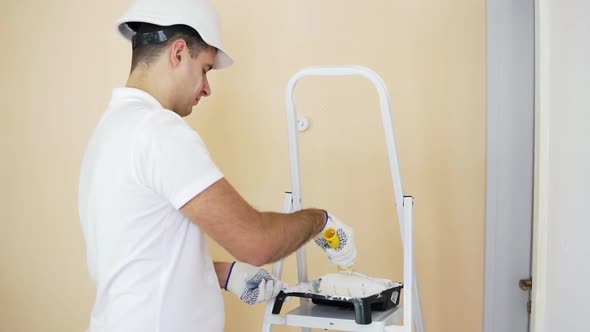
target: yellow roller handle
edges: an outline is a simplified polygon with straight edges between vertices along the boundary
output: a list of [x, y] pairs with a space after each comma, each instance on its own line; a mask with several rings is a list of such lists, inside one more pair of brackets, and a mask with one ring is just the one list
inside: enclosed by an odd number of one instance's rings
[[[340, 243], [338, 235], [335, 229], [333, 228], [329, 228], [323, 233], [323, 237], [327, 242], [329, 247], [333, 249], [336, 249], [340, 247]], [[351, 273], [352, 271], [352, 266], [348, 267], [344, 267], [338, 266], [338, 271], [340, 272], [344, 272]]]
[[333, 228], [328, 228], [323, 234], [324, 239], [327, 241], [329, 247], [335, 249], [339, 248], [340, 247], [340, 243], [339, 238], [335, 229]]

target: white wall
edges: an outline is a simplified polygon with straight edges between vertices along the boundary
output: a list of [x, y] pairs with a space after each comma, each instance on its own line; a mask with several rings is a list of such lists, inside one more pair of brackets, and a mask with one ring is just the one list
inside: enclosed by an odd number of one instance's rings
[[571, 331], [590, 331], [590, 307], [588, 300], [590, 293], [590, 103], [590, 0], [537, 0], [537, 183], [535, 239], [535, 248], [533, 306], [533, 332]]

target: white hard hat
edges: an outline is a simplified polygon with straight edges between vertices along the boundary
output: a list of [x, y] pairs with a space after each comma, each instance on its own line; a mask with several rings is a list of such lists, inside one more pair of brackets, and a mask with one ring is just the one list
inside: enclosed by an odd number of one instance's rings
[[213, 5], [207, 0], [171, 0], [167, 1], [159, 0], [135, 0], [129, 9], [117, 22], [118, 31], [126, 38], [130, 40], [136, 32], [129, 27], [127, 23], [132, 22], [138, 22], [154, 24], [159, 26], [186, 25], [196, 30], [205, 42], [218, 50], [213, 68], [218, 69], [224, 68], [229, 66], [233, 63], [232, 59], [223, 48], [221, 37], [220, 19]]

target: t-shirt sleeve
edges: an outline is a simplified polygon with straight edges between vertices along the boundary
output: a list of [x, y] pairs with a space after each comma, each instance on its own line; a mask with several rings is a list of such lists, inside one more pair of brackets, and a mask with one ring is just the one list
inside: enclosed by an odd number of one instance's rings
[[223, 177], [222, 173], [213, 161], [204, 143], [198, 133], [189, 126], [178, 115], [165, 111], [157, 111], [157, 115], [151, 116], [140, 130], [136, 146], [135, 169], [140, 183], [166, 198], [177, 210], [198, 194]]

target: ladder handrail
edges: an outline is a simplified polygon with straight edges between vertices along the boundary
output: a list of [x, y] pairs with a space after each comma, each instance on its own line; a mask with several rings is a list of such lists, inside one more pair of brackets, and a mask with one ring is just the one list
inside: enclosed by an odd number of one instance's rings
[[[377, 90], [379, 95], [382, 120], [389, 162], [389, 168], [392, 182], [397, 215], [402, 237], [402, 245], [404, 249], [404, 286], [406, 290], [404, 304], [404, 330], [411, 332], [414, 324], [417, 332], [424, 332], [424, 328], [413, 252], [413, 197], [404, 195], [399, 161], [397, 157], [397, 148], [390, 99], [385, 83], [381, 77], [374, 71], [365, 67], [353, 65], [346, 66], [316, 66], [304, 68], [296, 73], [289, 81], [286, 88], [286, 104], [292, 191], [292, 202], [287, 202], [289, 195], [286, 195], [285, 206], [292, 212], [302, 210], [302, 205], [299, 154], [297, 127], [297, 117], [294, 93], [298, 81], [304, 77], [313, 76], [359, 76], [364, 77], [371, 81]], [[307, 267], [305, 255], [305, 245], [297, 251], [298, 281], [307, 282]], [[268, 316], [273, 300], [267, 306], [263, 331], [271, 331], [271, 324]], [[282, 260], [273, 267], [273, 272], [277, 272], [280, 279], [282, 272]]]
[[305, 68], [297, 72], [289, 81], [286, 88], [286, 105], [291, 173], [291, 180], [294, 203], [294, 211], [300, 210], [302, 205], [301, 198], [301, 187], [298, 151], [297, 120], [294, 95], [295, 87], [300, 79], [309, 76], [361, 76], [366, 78], [371, 81], [378, 91], [379, 95], [382, 120], [385, 133], [388, 156], [398, 219], [402, 225], [402, 210], [404, 193], [402, 185], [400, 166], [397, 156], [397, 147], [394, 133], [393, 120], [391, 109], [390, 97], [383, 79], [374, 71], [365, 67], [353, 65], [346, 66], [314, 66]]

